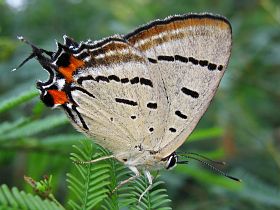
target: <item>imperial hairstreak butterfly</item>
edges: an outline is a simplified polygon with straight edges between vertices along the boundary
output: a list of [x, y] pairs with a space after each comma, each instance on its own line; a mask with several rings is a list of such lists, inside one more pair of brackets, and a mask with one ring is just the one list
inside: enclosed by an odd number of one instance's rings
[[114, 158], [123, 163], [136, 174], [130, 179], [123, 181], [121, 185], [139, 176], [142, 171], [149, 180], [150, 186], [142, 195], [152, 186], [151, 170], [165, 169], [173, 168], [178, 160], [175, 150], [182, 145], [193, 130], [208, 107], [215, 93], [227, 66], [231, 50], [232, 39], [231, 26], [227, 19], [221, 16], [203, 13], [171, 16], [161, 20], [156, 20], [140, 27], [126, 35], [115, 35], [99, 41], [87, 41], [78, 43], [64, 35], [64, 44], [57, 43], [57, 52], [52, 52], [41, 49], [31, 44], [33, 52], [20, 66], [34, 56], [49, 74], [49, 78], [46, 82], [38, 81], [37, 86], [41, 95], [41, 99], [48, 107], [58, 107], [64, 110], [74, 127], [79, 131], [94, 139], [96, 143], [111, 151], [113, 155], [88, 162], [94, 162], [109, 158]]

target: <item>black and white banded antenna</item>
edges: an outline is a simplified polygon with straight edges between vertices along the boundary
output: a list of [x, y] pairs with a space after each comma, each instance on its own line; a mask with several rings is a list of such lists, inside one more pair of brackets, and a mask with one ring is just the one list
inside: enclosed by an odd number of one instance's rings
[[[211, 159], [204, 156], [196, 153], [188, 152], [189, 153], [179, 154], [178, 153], [179, 158], [181, 156], [186, 158], [195, 160], [201, 163], [209, 168], [214, 171], [221, 175], [238, 182], [242, 182], [242, 180], [235, 177], [229, 175], [225, 172], [219, 169], [213, 165], [209, 163], [210, 162], [212, 163], [216, 164], [225, 165], [225, 162], [221, 161], [222, 162], [218, 161], [211, 160]], [[186, 164], [190, 161], [184, 160], [182, 161], [177, 161], [177, 164]], [[198, 156], [196, 157], [194, 157], [190, 155]], [[208, 162], [207, 163], [205, 160], [210, 161]], [[199, 157], [203, 159], [196, 158]]]

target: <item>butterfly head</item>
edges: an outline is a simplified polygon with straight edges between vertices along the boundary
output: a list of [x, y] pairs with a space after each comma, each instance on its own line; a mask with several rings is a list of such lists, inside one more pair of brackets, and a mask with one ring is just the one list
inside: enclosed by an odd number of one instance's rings
[[178, 161], [178, 157], [176, 153], [174, 152], [172, 153], [168, 156], [162, 159], [162, 161], [163, 161], [167, 162], [165, 163], [165, 167], [167, 170], [171, 170], [172, 169], [176, 166]]

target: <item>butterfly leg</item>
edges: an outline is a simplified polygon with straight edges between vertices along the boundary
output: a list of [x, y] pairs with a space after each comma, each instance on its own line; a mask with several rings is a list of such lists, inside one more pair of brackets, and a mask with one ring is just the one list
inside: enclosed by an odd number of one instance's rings
[[108, 155], [110, 156], [106, 156], [98, 158], [93, 160], [87, 161], [74, 161], [74, 163], [81, 164], [89, 164], [104, 160], [112, 158], [116, 158], [115, 157], [114, 155]]
[[140, 202], [144, 195], [151, 189], [153, 182], [153, 177], [149, 171], [145, 170], [144, 173], [148, 180], [149, 184], [149, 185], [145, 190], [140, 196], [138, 200], [138, 202]]
[[120, 182], [118, 186], [116, 187], [115, 188], [112, 192], [113, 193], [121, 187], [127, 183], [133, 180], [138, 178], [140, 175], [140, 173], [136, 167], [132, 166], [130, 166], [129, 169], [135, 173], [135, 175], [125, 180]]

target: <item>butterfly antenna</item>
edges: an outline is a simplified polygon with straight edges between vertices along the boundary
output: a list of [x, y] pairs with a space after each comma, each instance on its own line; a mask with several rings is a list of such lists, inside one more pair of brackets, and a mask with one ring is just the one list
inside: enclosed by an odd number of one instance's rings
[[186, 152], [188, 153], [178, 154], [180, 156], [188, 155], [186, 156], [193, 155], [199, 157], [212, 163], [222, 165], [226, 165], [226, 162], [222, 161], [216, 161], [209, 158], [200, 154], [192, 152]]
[[[209, 163], [205, 161], [192, 156], [189, 156], [185, 155], [184, 157], [198, 161], [204, 165], [208, 167], [212, 170], [228, 178], [238, 182], [241, 182], [242, 180], [229, 175], [226, 173], [217, 168]], [[176, 163], [180, 164], [184, 164], [187, 162], [185, 161], [179, 161]]]
[[14, 71], [20, 68], [27, 62], [37, 56], [43, 54], [41, 53], [45, 53], [49, 56], [52, 56], [52, 52], [39, 48], [34, 45], [27, 40], [22, 36], [20, 36], [16, 37], [21, 41], [32, 47], [32, 51], [33, 51], [24, 61], [19, 64], [19, 65], [15, 68], [11, 70]]

